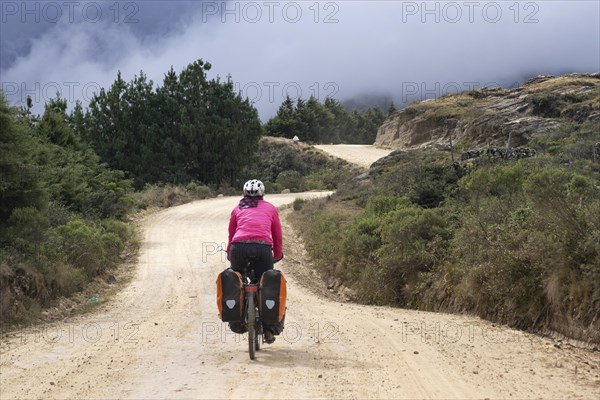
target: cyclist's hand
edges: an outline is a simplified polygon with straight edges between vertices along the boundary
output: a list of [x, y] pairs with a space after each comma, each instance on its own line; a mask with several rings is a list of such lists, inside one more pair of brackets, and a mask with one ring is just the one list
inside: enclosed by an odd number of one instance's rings
[[276, 260], [274, 260], [274, 263], [276, 263], [282, 260], [284, 257], [283, 253], [282, 252], [281, 258], [280, 258]]

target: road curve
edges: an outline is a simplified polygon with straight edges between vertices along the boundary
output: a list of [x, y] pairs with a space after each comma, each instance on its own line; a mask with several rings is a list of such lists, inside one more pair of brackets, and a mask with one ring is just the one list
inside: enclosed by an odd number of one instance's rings
[[374, 162], [381, 158], [386, 156], [393, 151], [379, 148], [372, 145], [315, 145], [314, 147], [336, 157], [344, 159], [347, 161], [361, 166], [367, 168]]
[[[600, 361], [598, 354], [565, 346], [554, 347], [555, 342], [502, 327], [471, 317], [356, 305], [328, 300], [302, 287], [295, 277], [304, 264], [298, 242], [290, 239], [290, 230], [286, 228], [286, 258], [280, 265], [288, 274], [288, 314], [285, 333], [273, 344], [258, 353], [255, 361], [249, 361], [245, 339], [228, 331], [218, 318], [215, 301], [215, 276], [228, 265], [222, 254], [215, 250], [218, 245], [225, 242], [229, 213], [239, 199], [227, 197], [201, 201], [165, 210], [145, 219], [142, 247], [135, 276], [130, 284], [99, 310], [56, 324], [37, 327], [3, 338], [0, 360], [0, 399], [122, 398], [126, 399], [325, 398], [592, 398], [598, 396]], [[277, 206], [292, 202], [296, 198], [324, 195], [308, 193], [267, 196]]]

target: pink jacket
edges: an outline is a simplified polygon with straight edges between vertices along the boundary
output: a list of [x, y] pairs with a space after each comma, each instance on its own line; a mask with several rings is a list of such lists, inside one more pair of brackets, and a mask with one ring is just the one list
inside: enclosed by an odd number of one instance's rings
[[279, 216], [276, 208], [270, 203], [263, 200], [258, 200], [258, 207], [241, 209], [237, 205], [232, 211], [229, 224], [229, 240], [227, 248], [227, 254], [229, 255], [231, 244], [239, 241], [256, 240], [262, 241], [269, 244], [273, 247], [274, 259], [277, 261], [283, 257], [282, 250], [282, 231]]

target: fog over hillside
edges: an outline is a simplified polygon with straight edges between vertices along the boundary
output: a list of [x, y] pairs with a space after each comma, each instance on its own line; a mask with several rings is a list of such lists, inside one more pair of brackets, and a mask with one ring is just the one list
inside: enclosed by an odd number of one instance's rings
[[44, 102], [60, 91], [72, 107], [77, 99], [87, 102], [98, 88], [110, 86], [120, 69], [127, 81], [142, 70], [158, 84], [172, 65], [178, 71], [200, 57], [213, 65], [211, 76], [232, 77], [238, 90], [253, 100], [263, 120], [272, 116], [285, 96], [308, 98], [311, 94], [323, 100], [329, 95], [342, 101], [355, 98], [359, 104], [365, 94], [390, 97], [399, 104], [481, 86], [514, 86], [530, 76], [543, 73], [592, 72], [600, 70], [600, 53], [599, 3], [594, 1], [480, 2], [398, 2], [386, 1], [272, 2], [212, 1], [32, 2], [2, 1], [1, 6], [0, 72], [2, 87], [11, 103], [24, 105], [28, 95], [33, 98], [35, 112], [42, 112]]

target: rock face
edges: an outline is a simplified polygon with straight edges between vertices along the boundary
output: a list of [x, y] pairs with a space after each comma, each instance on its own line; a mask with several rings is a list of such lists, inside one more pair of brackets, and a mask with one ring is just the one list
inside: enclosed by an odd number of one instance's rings
[[488, 148], [481, 150], [473, 150], [465, 152], [461, 154], [461, 161], [465, 161], [473, 159], [476, 159], [485, 155], [489, 156], [493, 158], [513, 158], [518, 159], [532, 157], [536, 156], [536, 151], [534, 149], [524, 148], [511, 148], [507, 153], [505, 149], [500, 149], [492, 146]]
[[545, 75], [530, 79], [521, 87], [513, 89], [483, 89], [442, 96], [438, 99], [415, 103], [389, 117], [378, 130], [375, 145], [392, 149], [411, 150], [422, 148], [448, 148], [451, 139], [453, 144], [464, 143], [470, 146], [506, 145], [510, 135], [510, 147], [525, 145], [536, 136], [557, 128], [564, 122], [580, 123], [591, 120], [600, 122], [600, 73], [593, 74], [573, 74], [556, 77]]

